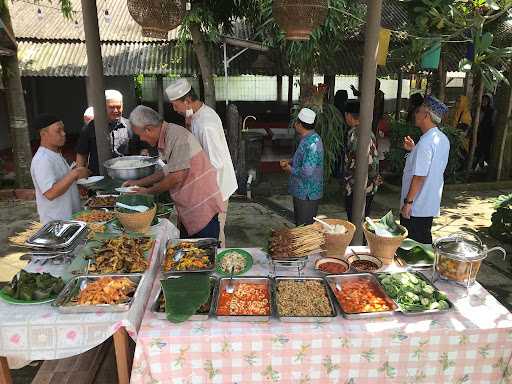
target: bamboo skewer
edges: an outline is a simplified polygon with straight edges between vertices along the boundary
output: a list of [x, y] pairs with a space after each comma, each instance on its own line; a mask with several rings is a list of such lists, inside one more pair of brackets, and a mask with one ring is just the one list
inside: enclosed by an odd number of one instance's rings
[[310, 225], [309, 226], [299, 227], [291, 229], [284, 229], [272, 232], [269, 247], [269, 252], [272, 258], [282, 260], [303, 257], [308, 255], [320, 249], [325, 240], [323, 232], [319, 231], [317, 226]]

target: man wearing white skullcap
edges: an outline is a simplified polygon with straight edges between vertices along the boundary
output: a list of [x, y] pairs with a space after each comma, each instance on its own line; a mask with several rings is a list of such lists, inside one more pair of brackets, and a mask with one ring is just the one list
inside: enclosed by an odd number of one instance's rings
[[[140, 154], [144, 149], [138, 137], [133, 134], [128, 120], [122, 116], [123, 110], [123, 96], [119, 91], [110, 89], [105, 91], [108, 126], [110, 141], [109, 145], [112, 153], [112, 157], [122, 156], [132, 154]], [[77, 155], [76, 160], [77, 165], [82, 166], [87, 166], [95, 176], [99, 174], [99, 165], [95, 132], [94, 120], [91, 120], [82, 128], [76, 148]]]
[[200, 101], [190, 83], [185, 79], [178, 79], [167, 87], [165, 91], [167, 97], [175, 111], [185, 117], [190, 123], [190, 128], [192, 133], [198, 140], [209, 158], [211, 163], [217, 171], [217, 181], [222, 194], [225, 207], [224, 212], [219, 213], [220, 231], [219, 239], [224, 247], [225, 245], [225, 239], [224, 228], [226, 220], [229, 198], [238, 188], [235, 172], [225, 136], [222, 122], [218, 114], [211, 108]]
[[289, 185], [289, 192], [293, 197], [295, 222], [297, 226], [302, 225], [308, 225], [313, 223], [313, 219], [317, 214], [320, 201], [323, 195], [324, 165], [324, 152], [322, 139], [314, 130], [316, 115], [314, 111], [308, 108], [302, 108], [294, 124], [294, 127], [301, 140], [291, 162], [286, 160], [280, 162], [282, 169], [290, 174]]

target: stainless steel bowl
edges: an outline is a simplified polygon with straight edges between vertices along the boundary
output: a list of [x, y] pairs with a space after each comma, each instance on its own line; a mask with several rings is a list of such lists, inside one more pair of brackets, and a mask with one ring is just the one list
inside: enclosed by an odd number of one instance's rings
[[[107, 161], [103, 163], [108, 175], [112, 178], [126, 181], [127, 180], [134, 180], [142, 178], [150, 175], [155, 172], [156, 164], [156, 160], [149, 158], [145, 156], [125, 156], [107, 160]], [[121, 159], [126, 160], [128, 159], [133, 160], [146, 160], [147, 165], [141, 167], [135, 168], [114, 168], [112, 167], [115, 163]]]

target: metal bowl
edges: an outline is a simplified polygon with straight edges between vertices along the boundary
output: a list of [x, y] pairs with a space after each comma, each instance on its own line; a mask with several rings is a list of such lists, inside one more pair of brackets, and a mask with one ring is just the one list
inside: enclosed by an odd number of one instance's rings
[[[122, 157], [114, 158], [108, 160], [103, 164], [108, 174], [111, 178], [125, 181], [128, 180], [134, 180], [142, 178], [150, 175], [154, 173], [156, 166], [156, 162], [154, 159], [143, 156], [126, 156]], [[114, 168], [112, 167], [116, 162], [122, 160], [146, 160], [147, 164], [141, 167], [135, 168]]]

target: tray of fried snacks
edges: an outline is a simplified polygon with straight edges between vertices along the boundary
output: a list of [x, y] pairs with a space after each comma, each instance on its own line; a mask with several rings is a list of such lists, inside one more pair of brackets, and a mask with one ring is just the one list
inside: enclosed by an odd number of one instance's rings
[[204, 238], [200, 239], [173, 239], [168, 242], [164, 261], [162, 267], [162, 273], [166, 276], [177, 273], [188, 272], [213, 272], [215, 268], [215, 259], [217, 250], [219, 243], [217, 239], [211, 238]]
[[96, 312], [100, 311], [107, 312], [119, 312], [128, 311], [136, 297], [143, 278], [141, 274], [128, 274], [126, 275], [84, 276], [79, 276], [72, 279], [61, 292], [52, 305], [56, 307], [60, 312], [70, 314]]
[[110, 274], [142, 273], [148, 268], [149, 264], [148, 258], [153, 246], [154, 241], [151, 237], [141, 236], [142, 237], [130, 236], [125, 234], [100, 241], [97, 247], [87, 249], [92, 253], [85, 257], [89, 259], [88, 268], [88, 273], [101, 275]]

